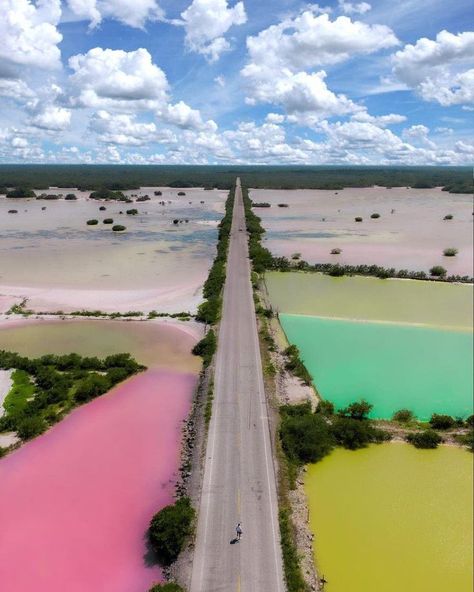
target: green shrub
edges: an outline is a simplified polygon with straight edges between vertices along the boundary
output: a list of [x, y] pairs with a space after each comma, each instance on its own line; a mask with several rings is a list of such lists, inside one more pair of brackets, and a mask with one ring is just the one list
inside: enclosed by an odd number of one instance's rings
[[21, 439], [26, 440], [37, 436], [46, 431], [47, 425], [43, 418], [39, 416], [30, 416], [20, 419], [16, 424], [16, 428], [17, 434]]
[[289, 459], [298, 465], [317, 462], [331, 452], [335, 445], [335, 441], [332, 435], [330, 427], [325, 418], [320, 414], [315, 414], [311, 413], [311, 408], [304, 404], [296, 406], [290, 411], [287, 406], [282, 409], [282, 420], [280, 428], [280, 436], [283, 449]]
[[192, 532], [195, 516], [195, 512], [191, 505], [189, 498], [185, 497], [176, 501], [175, 504], [167, 506], [154, 515], [151, 521], [148, 533], [150, 543], [161, 565], [169, 565], [176, 560], [184, 545], [187, 538]]
[[358, 216], [356, 217], [355, 218], [355, 222], [362, 222], [363, 220], [363, 218], [359, 216]]
[[449, 215], [445, 215], [443, 219], [446, 220], [451, 220], [453, 219], [453, 215], [451, 214], [447, 214]]
[[323, 415], [330, 416], [334, 415], [335, 411], [335, 409], [334, 404], [330, 401], [324, 399], [320, 399], [318, 405], [316, 409], [316, 413], [319, 413]]
[[454, 418], [448, 415], [437, 414], [433, 414], [430, 419], [430, 424], [432, 428], [437, 429], [444, 430], [453, 428], [457, 424]]
[[33, 190], [30, 189], [26, 187], [18, 187], [7, 192], [6, 195], [7, 198], [25, 198], [34, 197], [36, 196]]
[[112, 227], [112, 231], [117, 232], [125, 231], [126, 229], [126, 227], [122, 225], [115, 225]]
[[69, 201], [73, 201], [77, 200], [76, 194], [70, 193], [65, 196], [65, 200]]
[[435, 449], [442, 442], [442, 438], [433, 429], [428, 429], [421, 432], [412, 433], [407, 435], [406, 440], [417, 448], [424, 449]]
[[285, 364], [285, 368], [303, 381], [307, 385], [311, 385], [312, 381], [312, 377], [304, 364], [300, 358], [300, 352], [296, 345], [291, 345], [285, 349], [283, 353], [287, 356], [287, 360]]
[[192, 350], [192, 353], [197, 356], [202, 356], [204, 366], [207, 367], [211, 363], [212, 359], [217, 347], [217, 342], [216, 335], [212, 329], [207, 332], [204, 338], [197, 343]]
[[98, 220], [96, 219], [89, 219], [91, 220], [87, 220], [86, 224], [89, 225], [96, 225], [98, 224]]
[[287, 508], [279, 510], [279, 521], [281, 545], [283, 561], [284, 573], [288, 592], [307, 592], [307, 587], [302, 576], [298, 553], [292, 532], [291, 517], [291, 511]]
[[111, 386], [110, 380], [106, 376], [95, 373], [91, 373], [78, 384], [75, 394], [75, 399], [81, 403], [89, 401], [103, 394], [109, 390]]
[[330, 251], [330, 254], [335, 255], [341, 254], [342, 253], [342, 249], [338, 248], [335, 248]]
[[380, 218], [380, 214], [378, 213], [374, 213], [370, 215], [371, 219], [376, 219]]
[[458, 249], [454, 248], [447, 248], [443, 250], [443, 255], [447, 257], [453, 257], [457, 255], [458, 253]]
[[111, 218], [106, 218], [103, 220], [103, 224], [113, 224], [113, 219]]
[[354, 419], [361, 420], [366, 419], [373, 407], [374, 406], [366, 401], [366, 400], [362, 399], [360, 401], [351, 403], [348, 407], [342, 409], [338, 412], [340, 416], [347, 417]]
[[129, 215], [136, 215], [138, 214], [138, 210], [135, 208], [130, 209], [126, 210], [126, 214]]
[[402, 423], [407, 423], [413, 420], [414, 419], [414, 415], [412, 411], [407, 409], [400, 409], [393, 414], [392, 419], [395, 421]]
[[331, 427], [331, 431], [338, 445], [351, 450], [355, 450], [365, 447], [370, 443], [378, 443], [390, 438], [384, 431], [374, 427], [370, 421], [357, 419], [350, 417], [336, 417]]
[[159, 584], [154, 585], [149, 591], [150, 592], [185, 592], [183, 588], [176, 583], [170, 582], [169, 583]]
[[430, 274], [435, 277], [442, 277], [446, 276], [447, 272], [447, 271], [444, 267], [437, 265], [438, 266], [433, 266], [430, 270]]

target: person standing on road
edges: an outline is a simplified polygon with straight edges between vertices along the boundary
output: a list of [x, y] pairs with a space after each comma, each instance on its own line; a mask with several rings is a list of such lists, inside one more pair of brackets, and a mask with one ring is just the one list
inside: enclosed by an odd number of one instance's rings
[[236, 527], [236, 536], [237, 540], [240, 540], [243, 532], [241, 527], [241, 523], [238, 523]]

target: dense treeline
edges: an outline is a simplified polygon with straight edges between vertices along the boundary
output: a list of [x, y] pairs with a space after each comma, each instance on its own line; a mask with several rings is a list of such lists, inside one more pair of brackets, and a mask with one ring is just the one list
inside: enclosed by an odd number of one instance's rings
[[83, 357], [75, 353], [63, 355], [45, 355], [39, 358], [32, 359], [22, 356], [17, 353], [0, 350], [0, 369], [6, 370], [13, 369], [13, 386], [4, 401], [5, 414], [0, 418], [0, 431], [15, 431], [21, 439], [25, 440], [37, 436], [59, 420], [74, 407], [103, 394], [120, 382], [145, 368], [139, 364], [127, 353], [111, 355], [102, 360], [95, 357]]
[[235, 189], [232, 189], [226, 202], [225, 207], [225, 214], [219, 225], [218, 241], [217, 246], [217, 253], [207, 279], [203, 288], [203, 294], [205, 301], [199, 306], [196, 318], [200, 321], [209, 324], [214, 324], [219, 318], [221, 307], [221, 295], [225, 280], [226, 275], [225, 271], [230, 232], [232, 223], [232, 215]]
[[246, 222], [246, 228], [249, 235], [249, 255], [252, 262], [253, 270], [257, 273], [261, 273], [272, 267], [273, 261], [273, 257], [270, 251], [261, 245], [261, 239], [265, 231], [261, 224], [261, 219], [252, 212], [252, 202], [248, 195], [248, 189], [242, 186], [242, 191], [245, 214]]
[[473, 193], [472, 170], [468, 167], [358, 167], [330, 166], [219, 166], [91, 165], [0, 165], [0, 187], [24, 186], [39, 189], [45, 189], [51, 186], [64, 187], [76, 187], [87, 190], [105, 188], [113, 190], [135, 189], [141, 186], [164, 186], [180, 188], [195, 187], [230, 189], [234, 184], [236, 176], [240, 176], [243, 186], [260, 188], [287, 189], [301, 188], [342, 189], [346, 187], [367, 187], [375, 185], [388, 187], [405, 186], [426, 188], [440, 186], [452, 192]]

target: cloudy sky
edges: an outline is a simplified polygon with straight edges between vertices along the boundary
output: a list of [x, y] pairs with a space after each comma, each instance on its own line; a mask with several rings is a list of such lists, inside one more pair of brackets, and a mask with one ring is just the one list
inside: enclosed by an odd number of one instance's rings
[[374, 0], [370, 3], [329, 0], [320, 5], [291, 0], [0, 0], [0, 162], [146, 163], [357, 164], [472, 164], [474, 160], [474, 41], [472, 0]]

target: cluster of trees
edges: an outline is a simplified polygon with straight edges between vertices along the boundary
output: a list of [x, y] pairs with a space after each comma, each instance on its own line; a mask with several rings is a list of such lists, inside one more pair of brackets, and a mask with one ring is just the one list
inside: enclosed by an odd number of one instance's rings
[[373, 406], [363, 400], [353, 403], [347, 407], [336, 412], [333, 405], [328, 402], [319, 406], [314, 413], [309, 402], [298, 405], [287, 405], [280, 408], [281, 419], [280, 436], [282, 447], [290, 463], [296, 467], [309, 463], [315, 463], [321, 460], [326, 456], [337, 446], [353, 450], [365, 447], [370, 443], [378, 443], [389, 439], [389, 435], [375, 426], [374, 422], [367, 417]]
[[1, 165], [0, 170], [0, 185], [7, 187], [27, 186], [46, 190], [49, 186], [76, 187], [86, 190], [95, 190], [102, 187], [114, 191], [150, 186], [172, 187], [177, 188], [198, 187], [230, 189], [239, 175], [246, 187], [281, 189], [307, 188], [340, 190], [346, 187], [368, 187], [376, 185], [386, 187], [441, 187], [452, 193], [473, 193], [472, 170], [468, 167], [394, 167], [372, 166], [368, 167], [290, 166], [203, 166], [97, 165], [93, 166], [77, 165]]
[[196, 317], [199, 321], [212, 325], [218, 320], [221, 309], [221, 295], [225, 280], [226, 274], [226, 264], [230, 233], [232, 222], [232, 215], [234, 200], [234, 189], [230, 193], [225, 205], [225, 214], [219, 225], [217, 252], [208, 276], [203, 288], [204, 302], [200, 304]]
[[92, 192], [89, 197], [92, 199], [100, 200], [104, 199], [109, 200], [123, 201], [127, 203], [132, 203], [130, 202], [134, 201], [129, 198], [121, 191], [113, 190], [106, 187], [104, 187]]
[[312, 378], [309, 372], [300, 357], [300, 351], [296, 345], [290, 345], [283, 352], [286, 357], [285, 367], [296, 376], [300, 378], [306, 385], [312, 385]]
[[261, 224], [261, 219], [252, 212], [252, 203], [248, 195], [248, 189], [244, 186], [242, 190], [246, 222], [246, 228], [249, 235], [249, 255], [252, 262], [253, 270], [257, 273], [261, 273], [271, 266], [272, 260], [273, 258], [269, 250], [261, 246], [261, 238], [265, 231]]
[[36, 197], [36, 195], [32, 189], [27, 187], [24, 187], [20, 186], [6, 192], [6, 197], [9, 198], [29, 198]]
[[169, 566], [176, 560], [184, 545], [188, 537], [192, 534], [195, 520], [195, 512], [188, 497], [182, 497], [175, 502], [175, 504], [167, 506], [154, 515], [150, 523], [148, 534], [148, 539], [151, 547], [159, 563], [163, 566]]
[[0, 418], [0, 431], [16, 431], [19, 437], [24, 440], [34, 437], [62, 418], [66, 413], [76, 406], [103, 394], [115, 385], [132, 375], [144, 369], [127, 353], [111, 355], [102, 360], [95, 357], [83, 357], [75, 353], [63, 355], [45, 355], [39, 358], [31, 359], [12, 352], [0, 350], [0, 369], [14, 369], [14, 387], [5, 400], [6, 413]]

